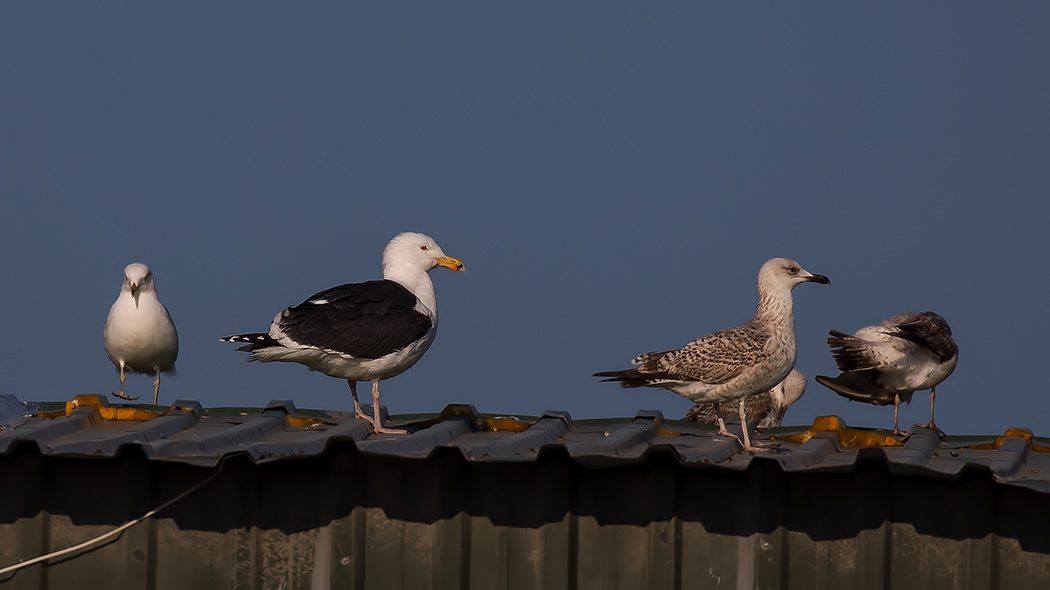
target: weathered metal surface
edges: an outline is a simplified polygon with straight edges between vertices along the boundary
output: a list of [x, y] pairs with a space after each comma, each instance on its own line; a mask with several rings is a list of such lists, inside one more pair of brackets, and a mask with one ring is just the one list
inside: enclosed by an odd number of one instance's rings
[[[654, 449], [671, 450], [682, 464], [746, 470], [753, 461], [775, 461], [784, 471], [851, 469], [863, 458], [881, 458], [894, 473], [954, 478], [971, 465], [991, 470], [998, 482], [1050, 492], [1050, 443], [1026, 431], [1011, 430], [1000, 436], [942, 438], [937, 432], [916, 425], [903, 440], [887, 436], [884, 431], [849, 428], [835, 417], [820, 417], [811, 428], [774, 428], [769, 452], [753, 456], [742, 452], [736, 440], [717, 435], [710, 426], [664, 420], [660, 412], [640, 411], [633, 419], [574, 421], [566, 412], [548, 412], [536, 419], [479, 416], [471, 406], [449, 406], [443, 414], [405, 423], [411, 434], [373, 436], [367, 423], [342, 412], [298, 411], [290, 401], [274, 401], [264, 408], [205, 410], [198, 402], [181, 400], [155, 413], [137, 405], [110, 406], [106, 399], [91, 395], [43, 408], [53, 409], [16, 427], [0, 431], [0, 456], [19, 444], [34, 443], [42, 454], [70, 456], [115, 456], [132, 448], [150, 458], [212, 467], [231, 454], [246, 454], [256, 463], [321, 455], [333, 441], [350, 441], [361, 453], [426, 459], [439, 449], [453, 448], [470, 461], [537, 461], [544, 450], [560, 449], [582, 464], [596, 468], [643, 462]], [[0, 400], [18, 414], [25, 406], [8, 396]], [[753, 433], [759, 442], [770, 436]], [[738, 433], [739, 422], [730, 422]]]
[[40, 402], [22, 402], [12, 395], [4, 394], [0, 396], [0, 432], [10, 430], [23, 424], [27, 421], [39, 410]]
[[[0, 437], [0, 567], [75, 544], [139, 516], [217, 472], [217, 478], [153, 518], [131, 527], [110, 544], [53, 563], [35, 565], [0, 577], [3, 588], [559, 588], [1044, 588], [1050, 572], [1050, 495], [1046, 491], [1045, 441], [1022, 434], [942, 439], [930, 430], [914, 429], [902, 446], [845, 446], [843, 429], [779, 428], [773, 450], [754, 457], [740, 453], [737, 443], [702, 427], [666, 421], [657, 413], [643, 413], [631, 420], [576, 421], [553, 411], [536, 420], [486, 420], [458, 410], [403, 437], [373, 436], [361, 423], [336, 412], [299, 412], [288, 402], [272, 403], [265, 409], [204, 409], [192, 402], [179, 402], [161, 416], [141, 422], [103, 419], [99, 408], [81, 403], [54, 418], [34, 418]], [[812, 430], [802, 443], [779, 439]]]

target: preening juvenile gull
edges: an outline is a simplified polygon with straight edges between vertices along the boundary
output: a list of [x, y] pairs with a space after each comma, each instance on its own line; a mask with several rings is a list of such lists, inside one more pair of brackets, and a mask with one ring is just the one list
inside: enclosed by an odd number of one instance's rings
[[[780, 426], [788, 408], [804, 394], [807, 384], [806, 376], [796, 369], [793, 369], [785, 379], [769, 390], [749, 397], [745, 399], [745, 413], [755, 421], [757, 428], [771, 428]], [[717, 415], [715, 404], [695, 404], [688, 412], [682, 420], [708, 424], [716, 424]], [[723, 402], [717, 409], [718, 414], [736, 411], [733, 402]]]
[[829, 329], [828, 344], [841, 374], [837, 377], [817, 376], [815, 380], [846, 398], [882, 406], [894, 403], [894, 435], [902, 435], [897, 422], [901, 400], [909, 404], [915, 391], [930, 389], [930, 422], [924, 426], [941, 431], [934, 423], [935, 386], [945, 380], [955, 369], [958, 358], [958, 348], [948, 324], [941, 316], [933, 312], [915, 312], [898, 315], [875, 326], [862, 327], [853, 335]]
[[126, 372], [149, 374], [155, 375], [155, 405], [159, 400], [160, 373], [176, 374], [175, 364], [179, 348], [177, 330], [166, 307], [159, 301], [151, 268], [142, 263], [131, 263], [125, 269], [121, 292], [111, 308], [104, 327], [104, 347], [109, 358], [116, 366], [120, 375], [120, 390], [112, 395], [127, 400], [136, 400], [140, 398], [126, 395], [124, 389]]
[[[316, 293], [300, 304], [287, 308], [275, 316], [268, 333], [245, 334], [223, 337], [222, 341], [249, 343], [237, 349], [250, 352], [249, 361], [270, 362], [296, 362], [327, 375], [347, 380], [353, 397], [355, 416], [371, 422], [376, 433], [405, 434], [405, 430], [389, 429], [382, 426], [379, 408], [379, 381], [399, 375], [418, 361], [428, 349], [435, 338], [438, 321], [435, 293], [428, 271], [440, 266], [460, 272], [465, 268], [460, 261], [445, 255], [431, 237], [418, 233], [406, 232], [395, 236], [384, 249], [382, 261], [384, 279], [341, 285]], [[356, 381], [372, 381], [373, 416], [369, 417], [361, 410], [356, 391]]]
[[[681, 349], [641, 354], [632, 361], [640, 367], [625, 370], [595, 373], [609, 381], [619, 381], [623, 387], [649, 386], [667, 389], [697, 403], [737, 402], [742, 425], [746, 424], [744, 399], [768, 390], [787, 377], [797, 360], [791, 290], [801, 282], [831, 283], [826, 276], [809, 273], [793, 260], [775, 257], [763, 264], [758, 275], [759, 300], [754, 317], [749, 322], [710, 334], [691, 342]], [[719, 435], [736, 437], [726, 429], [720, 411], [715, 407]], [[751, 446], [747, 429], [742, 427], [744, 451], [761, 450]]]

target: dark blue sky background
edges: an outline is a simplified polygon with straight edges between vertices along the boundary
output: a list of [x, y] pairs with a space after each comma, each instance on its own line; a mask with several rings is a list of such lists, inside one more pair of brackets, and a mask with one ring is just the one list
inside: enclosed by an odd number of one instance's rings
[[[756, 302], [755, 276], [763, 260], [782, 255], [832, 279], [831, 286], [805, 284], [795, 289], [799, 368], [810, 377], [809, 390], [786, 418], [795, 425], [832, 412], [853, 425], [890, 427], [893, 410], [846, 402], [811, 379], [836, 372], [824, 341], [828, 327], [849, 331], [905, 311], [936, 310], [950, 322], [962, 351], [958, 369], [939, 389], [938, 424], [951, 433], [998, 433], [1015, 425], [1050, 435], [1044, 368], [1048, 322], [1046, 257], [1050, 159], [1050, 4], [866, 3], [382, 3], [348, 6], [259, 3], [7, 3], [0, 7], [0, 307], [4, 308], [0, 392], [47, 401], [116, 389], [117, 377], [101, 346], [102, 326], [128, 262], [149, 263], [180, 332], [179, 375], [163, 381], [161, 402], [198, 398], [205, 406], [262, 405], [272, 399], [291, 399], [300, 407], [350, 409], [346, 384], [294, 365], [249, 365], [220, 335], [266, 329], [275, 312], [327, 286], [379, 277], [381, 248], [399, 230], [423, 231], [466, 264], [467, 273], [433, 272], [442, 319], [437, 343], [411, 371], [381, 385], [391, 413], [439, 411], [448, 402], [473, 402], [480, 411], [535, 415], [546, 409], [567, 409], [576, 418], [632, 415], [642, 407], [680, 418], [690, 402], [661, 390], [626, 390], [590, 377], [594, 371], [625, 368], [636, 353], [678, 347], [696, 337], [749, 320]], [[902, 425], [929, 419], [924, 394], [902, 413]], [[147, 396], [151, 379], [131, 377], [129, 392]]]

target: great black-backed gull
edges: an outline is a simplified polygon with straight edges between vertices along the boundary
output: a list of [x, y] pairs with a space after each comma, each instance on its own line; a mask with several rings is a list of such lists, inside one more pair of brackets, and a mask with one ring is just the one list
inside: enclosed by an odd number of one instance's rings
[[[438, 321], [435, 293], [428, 272], [439, 266], [462, 272], [464, 266], [459, 260], [445, 255], [432, 238], [419, 233], [405, 232], [394, 237], [385, 248], [382, 259], [384, 279], [341, 285], [316, 293], [300, 304], [287, 308], [275, 316], [268, 333], [243, 334], [224, 337], [221, 341], [246, 342], [239, 350], [250, 352], [249, 361], [270, 362], [296, 362], [327, 375], [347, 380], [353, 397], [355, 416], [371, 422], [376, 433], [405, 434], [405, 430], [389, 429], [382, 426], [379, 402], [379, 381], [399, 375], [417, 362], [430, 347], [435, 337]], [[373, 416], [369, 417], [361, 410], [356, 391], [356, 381], [372, 381]]]
[[879, 406], [894, 404], [894, 435], [902, 435], [897, 422], [901, 400], [909, 404], [915, 391], [930, 389], [930, 422], [924, 426], [940, 431], [934, 423], [935, 386], [944, 381], [955, 369], [958, 358], [958, 347], [953, 338], [951, 330], [944, 318], [933, 312], [915, 312], [898, 315], [875, 326], [862, 327], [853, 335], [829, 329], [828, 344], [841, 374], [837, 377], [817, 376], [817, 381], [850, 400], [871, 403]]
[[125, 269], [121, 291], [111, 308], [105, 324], [103, 337], [105, 351], [120, 373], [120, 391], [111, 393], [117, 397], [128, 400], [138, 400], [124, 393], [125, 373], [129, 372], [155, 375], [155, 405], [159, 400], [160, 373], [176, 374], [175, 363], [178, 355], [179, 345], [177, 330], [166, 307], [159, 301], [151, 268], [142, 263], [131, 263]]
[[[619, 381], [623, 387], [649, 386], [667, 389], [697, 403], [737, 402], [742, 425], [746, 423], [744, 399], [768, 390], [785, 378], [793, 368], [796, 358], [792, 289], [801, 282], [831, 283], [826, 276], [809, 273], [793, 260], [775, 257], [763, 264], [758, 275], [759, 301], [753, 319], [741, 325], [707, 335], [691, 342], [681, 349], [641, 354], [632, 361], [640, 367], [626, 370], [595, 373], [609, 381]], [[749, 452], [761, 450], [751, 446], [747, 429], [743, 428], [742, 448]], [[719, 435], [736, 437], [726, 429], [720, 413], [716, 408]]]
[[[794, 368], [785, 379], [769, 390], [749, 397], [745, 399], [745, 413], [755, 421], [757, 428], [771, 428], [780, 426], [788, 408], [804, 394], [807, 384], [806, 376]], [[716, 409], [715, 404], [696, 404], [688, 412], [682, 420], [708, 424], [717, 424], [717, 415], [738, 410], [732, 402], [724, 402]]]

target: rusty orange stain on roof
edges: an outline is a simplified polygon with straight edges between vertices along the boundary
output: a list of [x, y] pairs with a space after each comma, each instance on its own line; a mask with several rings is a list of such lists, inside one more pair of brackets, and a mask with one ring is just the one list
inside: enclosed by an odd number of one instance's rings
[[873, 431], [850, 429], [845, 424], [838, 416], [820, 416], [815, 419], [812, 428], [804, 432], [788, 435], [770, 437], [775, 440], [782, 440], [802, 444], [820, 432], [834, 432], [843, 446], [852, 447], [889, 447], [904, 446], [903, 442], [891, 436], [883, 435]]

